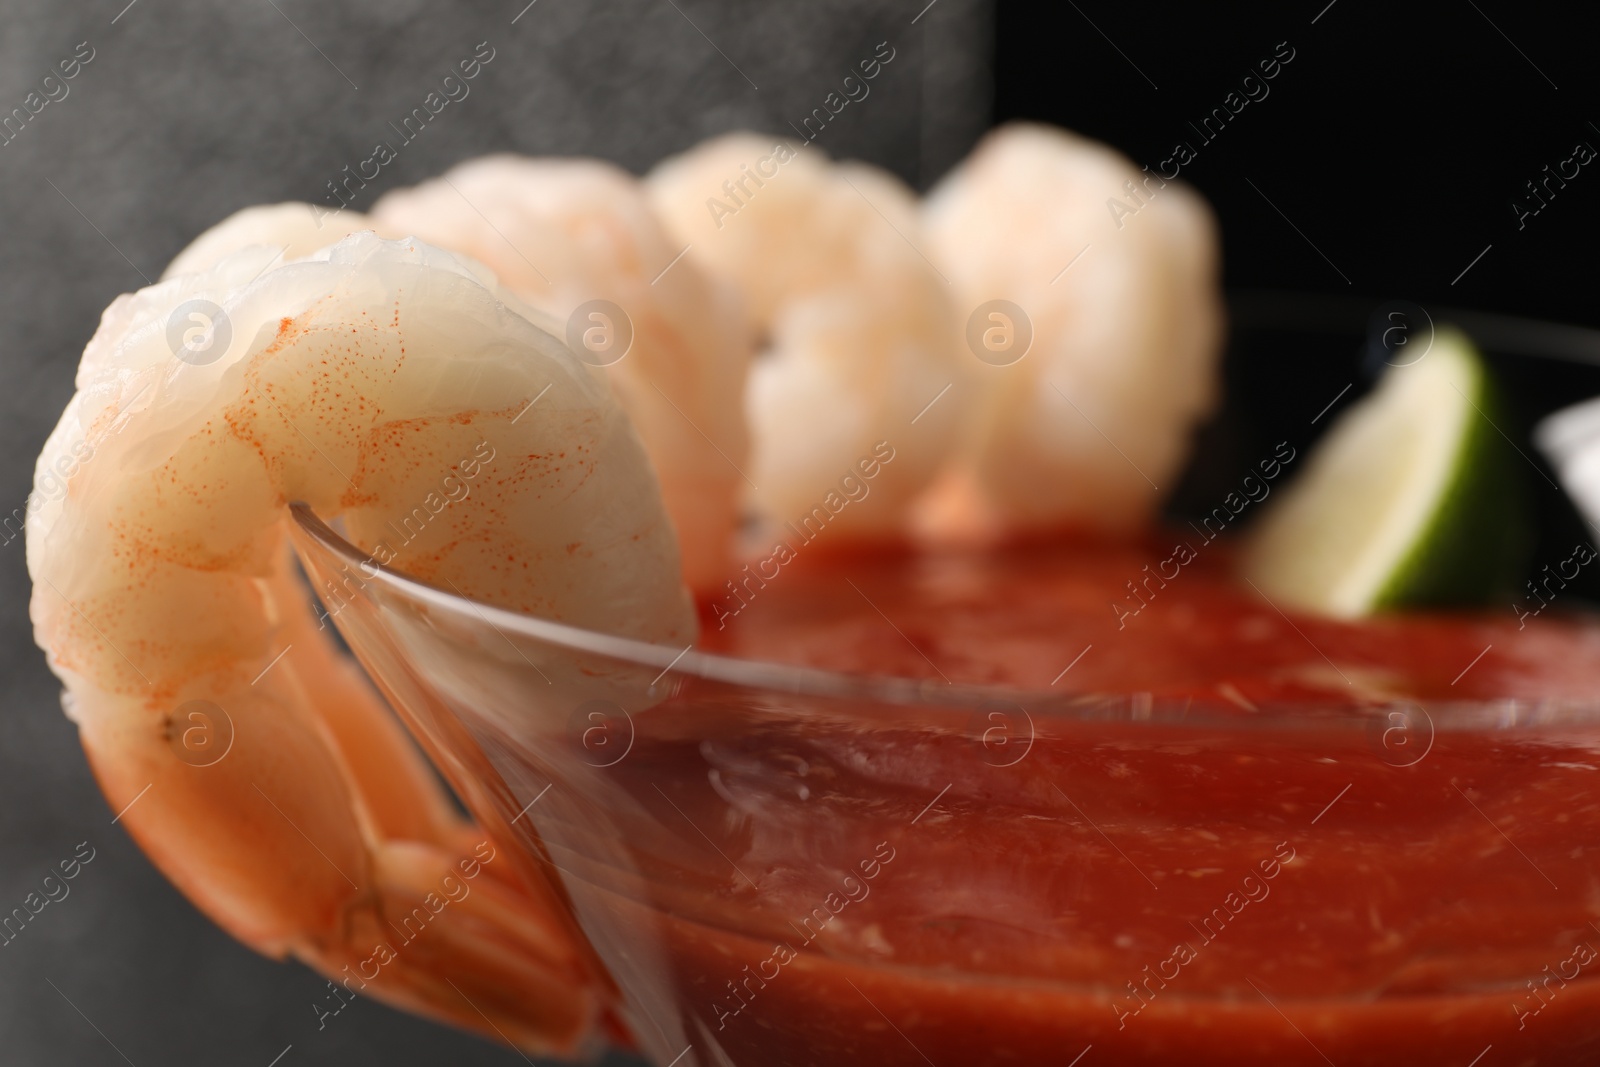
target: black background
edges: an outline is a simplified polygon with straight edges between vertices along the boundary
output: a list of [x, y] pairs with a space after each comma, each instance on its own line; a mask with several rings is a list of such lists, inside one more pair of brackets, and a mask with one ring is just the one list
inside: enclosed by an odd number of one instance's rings
[[[1572, 21], [1578, 8], [1540, 3], [1435, 3], [1415, 5], [1339, 0], [1319, 13], [1326, 0], [1312, 4], [1106, 5], [1089, 10], [1010, 1], [998, 8], [996, 118], [1033, 118], [1064, 124], [1116, 145], [1141, 164], [1157, 164], [1179, 139], [1198, 142], [1190, 128], [1284, 40], [1297, 56], [1271, 83], [1267, 99], [1249, 105], [1182, 175], [1206, 194], [1224, 222], [1227, 282], [1231, 288], [1276, 288], [1406, 297], [1425, 305], [1461, 305], [1582, 323], [1596, 322], [1597, 308], [1584, 274], [1593, 260], [1584, 240], [1600, 217], [1600, 182], [1588, 167], [1520, 231], [1510, 204], [1526, 182], [1567, 157], [1578, 140], [1600, 148], [1591, 43]], [[1493, 249], [1455, 285], [1456, 277], [1491, 243]]]
[[[716, 3], [698, 0], [542, 0], [511, 25], [521, 3], [481, 3], [146, 0], [72, 5], [17, 0], [0, 7], [0, 111], [19, 104], [33, 81], [84, 38], [98, 49], [67, 100], [51, 106], [0, 154], [0, 487], [7, 511], [25, 501], [33, 457], [70, 394], [72, 369], [102, 307], [159, 269], [197, 231], [249, 202], [315, 198], [326, 179], [369, 152], [374, 133], [428, 90], [432, 77], [489, 37], [499, 54], [457, 113], [383, 175], [379, 190], [416, 181], [487, 150], [603, 155], [637, 171], [711, 133], [742, 126], [776, 130], [814, 105], [839, 72], [883, 38], [903, 44], [905, 64], [826, 134], [829, 152], [871, 159], [926, 188], [992, 119], [1033, 118], [1068, 125], [1156, 165], [1183, 139], [1201, 150], [1182, 174], [1213, 202], [1222, 224], [1230, 290], [1286, 290], [1348, 299], [1347, 331], [1317, 338], [1253, 333], [1236, 346], [1227, 368], [1229, 400], [1174, 508], [1201, 507], [1259, 441], [1313, 436], [1312, 417], [1348, 383], [1341, 407], [1362, 392], [1360, 333], [1366, 311], [1389, 298], [1407, 298], [1445, 317], [1454, 306], [1600, 326], [1588, 271], [1600, 197], [1600, 168], [1592, 163], [1520, 231], [1510, 201], [1581, 140], [1600, 147], [1591, 44], [1569, 6], [1484, 0], [1411, 6], [1372, 2], [1178, 5], [947, 0], [860, 4]], [[116, 826], [86, 767], [26, 622], [27, 583], [20, 541], [1, 547], [0, 908], [9, 909], [82, 839], [99, 849], [71, 892], [0, 952], [0, 1063], [269, 1064], [522, 1063], [518, 1056], [361, 1000], [319, 1033], [311, 1006], [323, 983], [304, 969], [263, 960], [223, 936], [162, 880]], [[1600, 393], [1594, 374], [1502, 354], [1495, 363], [1511, 390], [1517, 442], [1531, 420], [1558, 404]], [[1211, 145], [1199, 146], [1187, 125], [1214, 107], [1282, 41], [1296, 57]], [[1546, 546], [1577, 535], [1577, 525], [1529, 464], [1528, 477], [1543, 504]]]

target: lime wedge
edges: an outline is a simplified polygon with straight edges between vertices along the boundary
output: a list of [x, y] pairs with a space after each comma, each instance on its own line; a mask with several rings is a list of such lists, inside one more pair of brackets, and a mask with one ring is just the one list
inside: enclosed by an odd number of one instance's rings
[[1513, 448], [1500, 434], [1505, 421], [1491, 375], [1468, 339], [1456, 329], [1439, 328], [1430, 349], [1414, 363], [1390, 369], [1375, 391], [1343, 414], [1306, 461], [1306, 467], [1265, 512], [1250, 535], [1241, 561], [1244, 575], [1277, 604], [1351, 619], [1394, 607], [1479, 604], [1514, 589], [1526, 540], [1520, 479]]

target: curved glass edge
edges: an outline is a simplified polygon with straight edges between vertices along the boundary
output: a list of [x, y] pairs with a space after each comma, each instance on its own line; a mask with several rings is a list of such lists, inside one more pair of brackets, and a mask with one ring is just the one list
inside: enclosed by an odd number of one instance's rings
[[690, 677], [764, 691], [903, 706], [953, 707], [969, 710], [998, 706], [1013, 707], [1058, 721], [1161, 723], [1230, 730], [1364, 728], [1388, 722], [1400, 707], [1411, 723], [1426, 719], [1428, 731], [1455, 732], [1600, 724], [1600, 701], [1466, 700], [1423, 702], [1404, 699], [1336, 708], [1307, 701], [1264, 703], [1247, 716], [1225, 701], [1169, 700], [1134, 692], [1025, 690], [892, 676], [854, 674], [804, 666], [743, 659], [639, 641], [522, 614], [443, 590], [382, 563], [345, 539], [301, 501], [290, 504], [292, 520], [305, 537], [392, 591], [470, 623], [485, 623], [498, 630], [569, 651], [661, 671], [650, 688], [655, 691], [667, 676]]
[[[1446, 306], [1426, 308], [1433, 325], [1451, 323], [1466, 331], [1480, 347], [1505, 354], [1600, 366], [1600, 330], [1504, 314]], [[1240, 290], [1228, 294], [1229, 324], [1235, 328], [1288, 330], [1302, 332], [1339, 332], [1360, 335], [1381, 303], [1371, 298], [1267, 290]]]

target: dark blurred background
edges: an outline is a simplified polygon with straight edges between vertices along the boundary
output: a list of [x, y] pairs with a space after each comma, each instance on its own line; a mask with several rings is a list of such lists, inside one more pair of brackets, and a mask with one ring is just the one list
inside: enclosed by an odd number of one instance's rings
[[[1055, 122], [1107, 141], [1154, 169], [1186, 141], [1197, 153], [1181, 171], [1217, 208], [1240, 329], [1227, 365], [1229, 400], [1172, 507], [1204, 510], [1266, 441], [1308, 441], [1334, 418], [1311, 419], [1341, 391], [1334, 413], [1364, 391], [1362, 335], [1373, 308], [1403, 298], [1446, 320], [1458, 308], [1600, 326], [1587, 275], [1600, 207], [1600, 168], [1590, 165], [1534, 201], [1525, 187], [1600, 139], [1590, 43], [1565, 6], [1485, 0], [1408, 7], [1367, 1], [1189, 5], [964, 0], [779, 3], [774, 0], [367, 0], [336, 5], [305, 0], [10, 1], [0, 6], [0, 116], [11, 116], [0, 145], [0, 406], [0, 512], [25, 503], [33, 458], [70, 394], [75, 360], [113, 296], [144, 284], [196, 233], [247, 203], [316, 198], [482, 41], [496, 51], [481, 77], [371, 184], [356, 207], [484, 151], [602, 155], [636, 171], [711, 134], [741, 126], [787, 133], [880, 40], [896, 48], [896, 61], [818, 139], [828, 153], [876, 161], [925, 189], [995, 121], [1026, 118]], [[84, 840], [98, 851], [62, 901], [51, 904], [0, 950], [0, 1062], [7, 1064], [513, 1064], [516, 1055], [360, 1000], [320, 1031], [313, 1007], [325, 988], [309, 971], [264, 960], [220, 934], [167, 885], [121, 832], [92, 780], [26, 621], [27, 575], [20, 537], [0, 546], [0, 911], [8, 912]], [[1551, 345], [1511, 327], [1485, 339], [1506, 384], [1541, 517], [1542, 553], [1584, 534], [1557, 494], [1538, 477], [1525, 429], [1553, 406], [1600, 393], [1594, 369], [1537, 355]], [[33, 112], [43, 75], [92, 49], [64, 95]], [[1256, 95], [1208, 139], [1195, 128], [1233, 92]], [[1568, 356], [1600, 355], [1588, 334], [1566, 338]], [[1276, 77], [1240, 87], [1276, 56]], [[1314, 297], [1296, 305], [1263, 290]]]
[[[1207, 513], [1278, 440], [1308, 445], [1372, 384], [1386, 354], [1374, 346], [1390, 323], [1459, 322], [1485, 349], [1506, 392], [1502, 430], [1523, 456], [1515, 461], [1536, 518], [1528, 559], [1530, 574], [1598, 535], [1573, 512], [1527, 435], [1540, 416], [1600, 392], [1600, 334], [1541, 330], [1500, 316], [1600, 327], [1590, 277], [1600, 209], [1600, 108], [1596, 108], [1596, 73], [1563, 5], [1478, 0], [1412, 5], [1343, 0], [1285, 4], [1129, 5], [1066, 3], [1064, 7], [1000, 0], [995, 33], [995, 120], [1034, 119], [1065, 125], [1118, 147], [1140, 165], [1169, 172], [1180, 141], [1196, 151], [1180, 175], [1204, 194], [1219, 215], [1235, 327], [1225, 366], [1227, 401], [1202, 435], [1195, 462], [1168, 504], [1173, 518]], [[1572, 593], [1600, 600], [1600, 577], [1585, 574]]]

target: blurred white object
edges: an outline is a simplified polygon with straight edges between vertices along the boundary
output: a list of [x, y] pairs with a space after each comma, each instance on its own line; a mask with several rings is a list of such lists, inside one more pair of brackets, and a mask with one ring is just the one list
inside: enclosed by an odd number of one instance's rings
[[1536, 445], [1554, 464], [1562, 486], [1591, 523], [1600, 523], [1600, 397], [1552, 413], [1536, 426], [1533, 436]]
[[[743, 292], [763, 354], [752, 370], [747, 406], [752, 437], [750, 501], [763, 518], [779, 524], [815, 514], [847, 537], [878, 538], [900, 536], [910, 503], [936, 476], [955, 437], [964, 391], [958, 386], [964, 356], [948, 304], [947, 284], [922, 251], [915, 194], [890, 174], [864, 164], [830, 162], [817, 147], [751, 134], [720, 137], [659, 165], [647, 179], [653, 204], [689, 257]], [[877, 472], [869, 483], [861, 478], [864, 460]]]
[[501, 283], [552, 321], [545, 324], [590, 363], [604, 366], [654, 465], [669, 514], [678, 533], [686, 583], [700, 592], [718, 587], [732, 572], [729, 560], [748, 442], [741, 403], [749, 358], [748, 333], [735, 295], [685, 260], [652, 213], [638, 181], [615, 166], [591, 160], [531, 159], [502, 155], [462, 163], [442, 177], [382, 196], [371, 213], [380, 225], [470, 256], [494, 269]]
[[967, 327], [975, 409], [956, 465], [919, 509], [918, 529], [938, 539], [967, 538], [1068, 527], [1123, 531], [1147, 522], [1181, 470], [1195, 425], [1212, 410], [1219, 394], [1217, 369], [1222, 320], [1216, 224], [1205, 202], [1185, 186], [1140, 169], [1103, 144], [1060, 130], [1036, 125], [1010, 125], [993, 132], [930, 195], [922, 212], [931, 256], [953, 283], [959, 315]]

